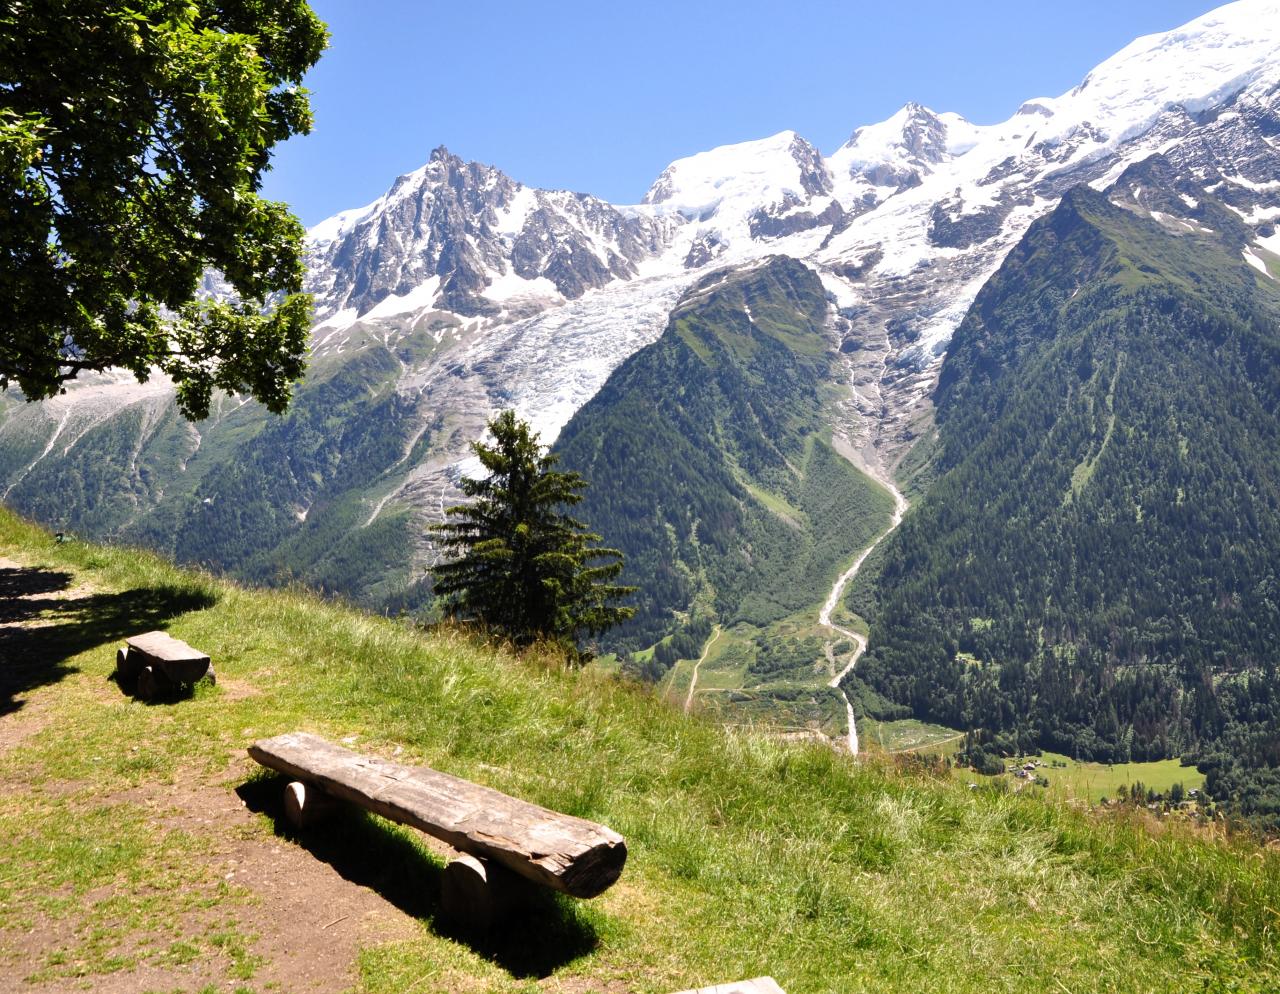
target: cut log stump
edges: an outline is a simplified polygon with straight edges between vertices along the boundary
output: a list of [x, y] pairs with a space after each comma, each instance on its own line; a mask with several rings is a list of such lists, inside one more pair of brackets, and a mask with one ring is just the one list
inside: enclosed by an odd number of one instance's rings
[[215, 679], [209, 656], [194, 649], [185, 642], [160, 631], [154, 631], [126, 639], [126, 646], [117, 652], [116, 663], [117, 682], [126, 690], [133, 688], [136, 696], [145, 701], [153, 701], [175, 693], [194, 684], [202, 678]]
[[116, 682], [122, 686], [133, 685], [145, 663], [142, 654], [132, 654], [128, 646], [118, 649], [116, 660]]
[[155, 701], [174, 694], [178, 688], [161, 670], [150, 665], [145, 665], [137, 675], [135, 694], [137, 698], [145, 702]]
[[617, 880], [627, 859], [624, 839], [607, 827], [522, 801], [497, 791], [426, 767], [412, 767], [358, 754], [308, 733], [290, 733], [254, 743], [248, 753], [262, 765], [321, 788], [327, 795], [362, 806], [388, 819], [411, 826], [444, 841], [457, 850], [494, 862], [533, 882], [577, 897], [588, 898], [600, 894]]
[[517, 875], [494, 861], [464, 853], [447, 863], [442, 877], [441, 910], [447, 919], [464, 930], [479, 933], [490, 931], [492, 926], [532, 903], [536, 886], [530, 881]]
[[300, 831], [325, 821], [335, 812], [339, 803], [316, 787], [300, 781], [293, 781], [286, 785], [284, 795], [284, 809], [285, 817], [294, 828]]

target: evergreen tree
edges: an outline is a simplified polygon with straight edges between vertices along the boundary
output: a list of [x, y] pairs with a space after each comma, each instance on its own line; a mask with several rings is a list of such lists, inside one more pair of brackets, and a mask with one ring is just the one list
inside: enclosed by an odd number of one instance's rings
[[453, 558], [436, 566], [433, 581], [449, 617], [476, 622], [525, 646], [541, 637], [558, 641], [578, 655], [577, 642], [581, 634], [595, 635], [631, 617], [635, 609], [615, 604], [636, 589], [609, 583], [622, 570], [623, 558], [619, 551], [594, 545], [601, 537], [559, 509], [580, 502], [587, 484], [578, 473], [553, 470], [558, 457], [544, 452], [531, 428], [508, 409], [488, 423], [493, 445], [475, 441], [471, 447], [489, 474], [481, 479], [462, 478], [461, 486], [470, 503], [449, 508], [447, 521], [432, 528]]

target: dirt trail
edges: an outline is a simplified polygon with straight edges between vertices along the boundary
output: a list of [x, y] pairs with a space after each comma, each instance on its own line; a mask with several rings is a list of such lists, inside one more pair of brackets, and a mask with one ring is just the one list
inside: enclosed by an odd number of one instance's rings
[[[89, 978], [58, 975], [27, 983], [21, 979], [54, 956], [79, 951], [98, 904], [131, 894], [126, 883], [90, 893], [79, 910], [56, 921], [35, 910], [31, 929], [0, 932], [0, 990], [28, 989], [34, 994], [62, 994], [92, 988], [105, 994], [129, 994], [137, 990], [211, 989], [227, 980], [232, 958], [223, 948], [212, 949], [203, 938], [216, 931], [234, 934], [258, 966], [254, 984], [301, 994], [339, 994], [357, 983], [356, 962], [360, 947], [414, 937], [422, 929], [423, 910], [386, 883], [370, 860], [313, 850], [293, 839], [265, 831], [258, 806], [251, 808], [237, 788], [258, 768], [236, 747], [228, 747], [226, 770], [183, 769], [170, 780], [114, 789], [109, 781], [30, 780], [25, 766], [0, 767], [0, 791], [36, 795], [77, 794], [76, 803], [95, 810], [119, 804], [142, 812], [158, 838], [174, 830], [202, 839], [200, 859], [205, 870], [186, 873], [214, 894], [219, 880], [234, 892], [207, 907], [196, 902], [177, 922], [181, 934], [204, 948], [190, 963], [151, 954], [130, 967]], [[30, 745], [53, 723], [60, 699], [89, 687], [100, 713], [135, 707], [103, 678], [113, 657], [113, 641], [66, 644], [55, 640], [67, 628], [91, 623], [90, 606], [115, 597], [69, 570], [30, 566], [0, 555], [0, 761], [18, 746]], [[173, 938], [146, 921], [118, 931], [111, 941], [123, 957]], [[226, 706], [260, 692], [241, 681], [220, 680], [221, 702]], [[60, 658], [87, 646], [104, 668], [83, 670], [62, 664]], [[39, 774], [39, 753], [26, 762]]]
[[857, 557], [853, 563], [836, 581], [827, 599], [819, 613], [819, 623], [832, 631], [853, 641], [855, 647], [843, 668], [833, 676], [827, 685], [837, 690], [845, 702], [848, 728], [847, 740], [851, 754], [857, 756], [859, 745], [854, 712], [848, 697], [840, 686], [841, 681], [854, 667], [867, 646], [867, 640], [859, 634], [834, 623], [831, 616], [839, 602], [847, 585], [856, 575], [866, 560], [878, 545], [883, 541], [900, 525], [909, 503], [885, 472], [873, 471], [870, 475], [889, 490], [896, 502], [890, 525]]
[[700, 657], [695, 664], [691, 677], [690, 683], [684, 706], [684, 710], [687, 714], [691, 709], [700, 667], [707, 657], [712, 646], [718, 639], [722, 632], [721, 625], [714, 625], [713, 633], [706, 644]]

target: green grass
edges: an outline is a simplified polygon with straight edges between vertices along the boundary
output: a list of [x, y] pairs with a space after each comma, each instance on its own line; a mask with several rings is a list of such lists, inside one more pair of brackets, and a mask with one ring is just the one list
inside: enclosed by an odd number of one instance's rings
[[[989, 779], [1015, 784], [1016, 780], [1012, 772], [1026, 762], [1037, 760], [1044, 764], [1034, 772], [1049, 781], [1048, 790], [1060, 800], [1083, 800], [1095, 805], [1105, 799], [1115, 801], [1122, 784], [1128, 791], [1136, 782], [1165, 796], [1175, 783], [1180, 783], [1186, 790], [1203, 788], [1206, 776], [1193, 766], [1183, 766], [1177, 758], [1156, 761], [1113, 764], [1078, 761], [1059, 753], [1045, 752], [1035, 756], [1015, 757], [1005, 760], [1010, 773]], [[937, 755], [955, 755], [963, 741], [954, 738], [937, 746], [924, 746], [917, 751]], [[969, 768], [957, 767], [953, 771], [955, 778], [969, 782], [981, 779]]]
[[[832, 641], [832, 633], [815, 622], [820, 606], [816, 603], [765, 627], [742, 621], [722, 631], [699, 669], [694, 701], [698, 707], [712, 713], [721, 723], [745, 727], [757, 727], [762, 731], [816, 731], [837, 739], [845, 734], [845, 712], [826, 685], [831, 675], [824, 660], [816, 657], [813, 662], [823, 664], [816, 670], [809, 665], [780, 674], [761, 675], [749, 669], [758, 652], [754, 641], [759, 635], [797, 638], [816, 637], [821, 641]], [[696, 660], [678, 660], [658, 684], [658, 695], [683, 706]], [[853, 647], [847, 639], [835, 638], [836, 654], [843, 660]]]
[[[627, 837], [630, 861], [620, 883], [594, 902], [556, 901], [506, 941], [467, 944], [437, 923], [431, 888], [439, 870], [408, 832], [360, 815], [320, 844], [366, 851], [386, 871], [373, 885], [386, 893], [413, 892], [422, 928], [408, 938], [369, 945], [359, 953], [357, 991], [538, 991], [541, 973], [569, 990], [627, 990], [652, 994], [768, 973], [791, 992], [1270, 991], [1280, 970], [1280, 859], [1241, 840], [1224, 844], [1175, 826], [1156, 834], [1129, 815], [1095, 816], [1058, 802], [937, 779], [887, 761], [854, 763], [830, 749], [719, 729], [604, 673], [567, 671], [548, 658], [516, 659], [455, 634], [428, 635], [295, 592], [251, 592], [175, 569], [146, 554], [82, 545], [54, 546], [46, 534], [0, 513], [0, 553], [93, 583], [102, 597], [73, 613], [65, 610], [25, 646], [41, 654], [5, 661], [0, 730], [38, 714], [46, 722], [0, 756], [5, 801], [0, 819], [0, 987], [19, 989], [24, 977], [90, 978], [145, 962], [222, 963], [219, 990], [261, 986], [269, 972], [244, 913], [252, 898], [228, 884], [203, 857], [215, 827], [166, 831], [166, 801], [183, 784], [229, 791], [251, 781], [242, 755], [252, 740], [296, 728], [359, 740], [360, 748], [429, 764], [562, 811], [605, 822]], [[118, 635], [133, 623], [157, 624], [156, 591], [168, 630], [214, 655], [220, 683], [176, 704], [149, 707], [126, 700], [107, 680]], [[13, 950], [30, 927], [67, 922], [43, 963], [21, 963]], [[303, 846], [261, 813], [242, 842], [267, 848]]]
[[[1136, 781], [1163, 794], [1176, 783], [1181, 783], [1187, 789], [1203, 787], [1205, 776], [1193, 766], [1184, 766], [1176, 759], [1118, 764], [1079, 762], [1061, 754], [1046, 752], [1037, 757], [1045, 764], [1038, 772], [1049, 780], [1051, 789], [1061, 790], [1066, 796], [1097, 802], [1104, 798], [1116, 799], [1120, 784], [1129, 789]], [[1053, 763], [1065, 764], [1053, 767]]]
[[781, 519], [799, 530], [806, 526], [808, 519], [806, 514], [786, 501], [781, 497], [761, 487], [752, 484], [744, 474], [738, 479], [746, 490], [762, 504]]
[[860, 739], [864, 748], [874, 748], [889, 752], [918, 752], [924, 754], [952, 756], [963, 746], [963, 733], [947, 727], [915, 719], [906, 719], [894, 721], [878, 721], [865, 717], [860, 723]]

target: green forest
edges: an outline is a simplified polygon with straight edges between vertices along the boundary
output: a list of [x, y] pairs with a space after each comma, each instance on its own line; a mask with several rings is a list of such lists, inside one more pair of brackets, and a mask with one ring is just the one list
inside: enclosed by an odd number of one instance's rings
[[561, 433], [554, 449], [564, 465], [594, 482], [576, 511], [580, 517], [626, 555], [622, 582], [638, 586], [636, 618], [615, 631], [615, 648], [642, 649], [685, 627], [702, 637], [681, 639], [681, 658], [693, 658], [710, 628], [708, 618], [766, 626], [820, 600], [853, 551], [865, 547], [887, 522], [893, 503], [888, 494], [832, 449], [824, 415], [835, 388], [835, 353], [826, 329], [827, 303], [817, 275], [793, 259], [778, 257], [751, 271], [709, 276], [690, 290], [659, 340], [626, 360]]
[[1280, 286], [1241, 261], [1250, 234], [1229, 211], [1203, 194], [1192, 214], [1197, 230], [1174, 235], [1135, 203], [1133, 189], [1173, 216], [1189, 216], [1166, 164], [1157, 158], [1130, 169], [1109, 195], [1078, 187], [1030, 230], [982, 292], [952, 341], [936, 391], [938, 435], [926, 469], [936, 480], [885, 547], [873, 591], [855, 590], [855, 605], [872, 616], [871, 647], [855, 678], [921, 717], [984, 734], [987, 743], [1009, 754], [1039, 747], [1109, 763], [1180, 756], [1201, 763], [1211, 795], [1235, 797], [1242, 813], [1280, 825], [1280, 696], [1276, 670], [1280, 638]]

